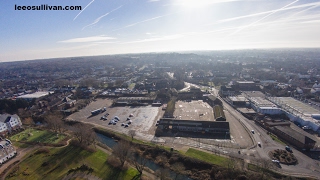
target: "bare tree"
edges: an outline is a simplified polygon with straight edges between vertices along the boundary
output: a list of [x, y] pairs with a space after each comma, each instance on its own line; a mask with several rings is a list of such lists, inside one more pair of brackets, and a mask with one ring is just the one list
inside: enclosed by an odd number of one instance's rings
[[51, 113], [46, 116], [45, 117], [45, 121], [47, 122], [49, 129], [50, 127], [53, 131], [61, 133], [63, 126], [64, 125], [62, 119], [62, 115], [59, 113]]
[[228, 172], [227, 174], [230, 179], [234, 179], [234, 177], [233, 177], [235, 173], [237, 166], [237, 160], [235, 158], [231, 158], [231, 157], [227, 159], [224, 163], [227, 168], [227, 172]]
[[156, 171], [156, 176], [160, 178], [160, 180], [171, 180], [170, 175], [170, 173], [168, 169], [161, 168]]
[[138, 177], [139, 176], [140, 178], [142, 174], [144, 169], [145, 169], [146, 163], [147, 163], [147, 159], [140, 156], [138, 156], [140, 155], [136, 153], [132, 153], [131, 157], [130, 160], [131, 158], [131, 163], [132, 163], [139, 173]]
[[173, 172], [174, 170], [176, 173], [175, 178], [173, 179], [177, 180], [178, 179], [180, 174], [182, 174], [185, 169], [185, 165], [184, 167], [183, 163], [179, 162], [175, 163], [172, 165]]
[[73, 125], [72, 129], [77, 140], [80, 144], [89, 145], [94, 143], [96, 138], [93, 129], [88, 125], [80, 123]]
[[122, 168], [127, 160], [128, 160], [129, 156], [130, 156], [131, 148], [130, 148], [131, 146], [129, 142], [122, 140], [120, 141], [119, 141], [117, 145], [116, 145], [112, 148], [113, 150], [113, 155], [117, 157], [120, 161], [120, 168]]
[[274, 165], [270, 159], [261, 159], [260, 161], [259, 159], [259, 164], [261, 167], [262, 179], [264, 179], [266, 174], [267, 177], [266, 177], [268, 180], [268, 175], [267, 173], [271, 167], [272, 168], [273, 168], [273, 164]]
[[129, 133], [129, 137], [130, 135], [132, 139], [131, 138], [132, 142], [135, 135], [136, 135], [136, 131], [134, 130], [129, 130], [128, 135]]

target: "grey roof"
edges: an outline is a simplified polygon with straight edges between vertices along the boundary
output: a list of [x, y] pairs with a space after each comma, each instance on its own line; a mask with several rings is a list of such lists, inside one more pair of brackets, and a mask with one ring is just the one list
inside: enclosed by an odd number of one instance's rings
[[307, 137], [311, 139], [316, 142], [312, 137], [306, 134], [298, 132], [289, 127], [285, 126], [275, 126], [274, 128], [279, 130], [284, 133], [290, 136], [298, 141], [302, 143], [305, 143], [305, 138]]
[[0, 122], [6, 123], [7, 122], [11, 119], [8, 118], [11, 117], [19, 118], [19, 116], [15, 114], [14, 115], [6, 114], [0, 114]]

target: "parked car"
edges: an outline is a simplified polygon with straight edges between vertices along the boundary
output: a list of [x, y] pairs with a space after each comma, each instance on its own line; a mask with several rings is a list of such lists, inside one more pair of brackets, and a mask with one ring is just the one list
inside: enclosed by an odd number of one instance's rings
[[254, 131], [254, 130], [251, 130], [252, 134], [256, 133]]
[[281, 168], [280, 161], [278, 160], [272, 160], [273, 164], [274, 162], [276, 166], [280, 168]]
[[293, 152], [291, 148], [289, 146], [285, 146], [285, 150], [287, 150], [287, 151], [292, 153]]
[[258, 146], [261, 147], [261, 142], [258, 142]]
[[125, 124], [124, 128], [125, 127], [129, 127], [129, 124]]

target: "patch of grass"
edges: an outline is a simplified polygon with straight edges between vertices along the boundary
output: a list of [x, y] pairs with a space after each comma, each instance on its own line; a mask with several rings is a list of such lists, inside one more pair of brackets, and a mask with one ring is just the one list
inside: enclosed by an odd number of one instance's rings
[[128, 87], [128, 89], [133, 89], [134, 88], [136, 83], [131, 83]]
[[286, 143], [279, 139], [276, 135], [272, 134], [269, 134], [272, 139], [277, 142], [281, 144], [286, 145]]
[[248, 163], [248, 169], [252, 171], [258, 172], [261, 171], [261, 167], [258, 166], [250, 163]]
[[24, 179], [28, 180], [39, 179], [48, 179], [52, 180], [57, 179], [62, 179], [67, 175], [68, 171], [72, 169], [76, 169], [80, 167], [84, 164], [89, 167], [93, 169], [93, 172], [84, 172], [98, 177], [102, 179], [121, 179], [128, 180], [133, 178], [137, 173], [136, 169], [130, 168], [126, 171], [122, 171], [113, 167], [106, 163], [107, 162], [108, 154], [100, 150], [95, 151], [97, 152], [92, 153], [75, 146], [68, 146], [63, 148], [50, 148], [50, 153], [42, 153], [38, 154], [32, 153], [24, 160], [19, 164], [19, 168], [13, 177], [6, 179]]
[[186, 155], [190, 157], [192, 157], [209, 163], [218, 165], [222, 166], [226, 166], [224, 162], [229, 158], [227, 158], [220, 156], [208, 153], [191, 148], [189, 148], [185, 154]]
[[11, 140], [14, 146], [17, 147], [22, 148], [26, 148], [34, 145], [24, 143], [16, 142]]
[[63, 140], [66, 136], [62, 134], [58, 134], [56, 133], [44, 130], [41, 130], [29, 128], [19, 133], [14, 135], [9, 138], [12, 141], [21, 141], [32, 142], [51, 143], [51, 144], [58, 143]]

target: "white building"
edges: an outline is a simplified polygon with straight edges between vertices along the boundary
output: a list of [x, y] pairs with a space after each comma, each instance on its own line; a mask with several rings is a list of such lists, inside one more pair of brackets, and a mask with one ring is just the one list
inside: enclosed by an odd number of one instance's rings
[[4, 140], [0, 140], [0, 164], [3, 164], [4, 163], [15, 156], [17, 154], [16, 151], [12, 145], [10, 140], [6, 139]]
[[291, 97], [269, 97], [270, 101], [271, 101], [280, 106], [290, 119], [291, 121], [296, 122], [297, 122], [303, 126], [305, 126], [309, 127], [314, 131], [315, 131], [319, 130], [320, 124], [319, 116], [320, 112], [320, 111], [307, 104], [297, 100]]
[[1, 114], [0, 117], [0, 135], [5, 136], [7, 134], [12, 132], [12, 130], [16, 130], [22, 127], [22, 123], [18, 115], [14, 114], [14, 115], [5, 114]]
[[271, 115], [280, 114], [284, 112], [279, 107], [278, 109], [277, 105], [276, 105], [268, 100], [262, 97], [248, 97], [249, 100], [252, 108], [257, 112], [262, 114], [266, 114]]

